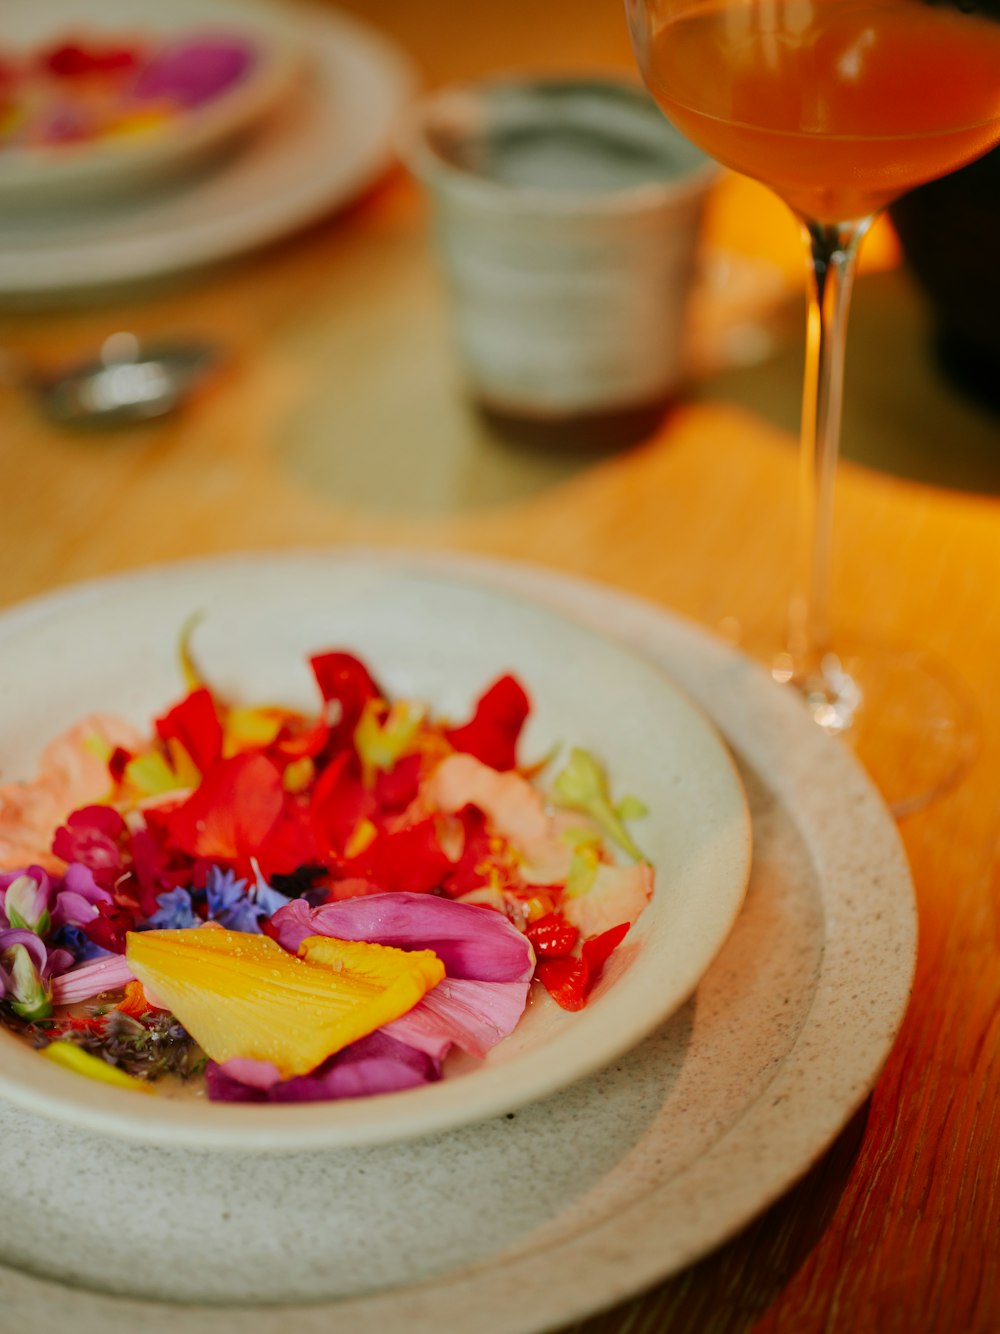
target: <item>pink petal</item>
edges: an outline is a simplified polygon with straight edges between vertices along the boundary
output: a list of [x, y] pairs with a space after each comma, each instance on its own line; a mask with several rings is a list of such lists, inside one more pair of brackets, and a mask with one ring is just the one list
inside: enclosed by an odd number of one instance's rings
[[523, 1014], [529, 989], [529, 981], [505, 982], [478, 981], [446, 977], [423, 998], [413, 1010], [383, 1028], [386, 1033], [432, 1055], [441, 1050], [441, 1043], [453, 1043], [473, 1055], [481, 1057], [513, 1031]]
[[256, 1089], [267, 1090], [282, 1080], [281, 1073], [273, 1063], [250, 1058], [242, 1058], [236, 1057], [219, 1064], [218, 1069], [229, 1078]]
[[87, 962], [52, 979], [52, 999], [55, 1004], [69, 1004], [83, 1001], [103, 992], [120, 989], [135, 977], [124, 955], [110, 955]]
[[396, 947], [433, 950], [443, 962], [449, 977], [495, 982], [527, 982], [532, 974], [535, 956], [528, 940], [501, 914], [493, 910], [421, 893], [398, 892], [371, 895], [312, 908], [299, 899], [278, 910], [271, 923], [280, 945], [294, 953], [309, 935], [323, 935], [345, 940], [368, 941]]

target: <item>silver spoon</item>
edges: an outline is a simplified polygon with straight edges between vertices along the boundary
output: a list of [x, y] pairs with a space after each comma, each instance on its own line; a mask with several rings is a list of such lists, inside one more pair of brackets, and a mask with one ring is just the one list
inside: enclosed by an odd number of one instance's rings
[[57, 424], [83, 427], [98, 426], [117, 426], [160, 417], [176, 409], [219, 363], [219, 350], [208, 344], [195, 341], [143, 345], [132, 332], [117, 332], [104, 340], [97, 357], [59, 372], [32, 372], [27, 378], [47, 416]]

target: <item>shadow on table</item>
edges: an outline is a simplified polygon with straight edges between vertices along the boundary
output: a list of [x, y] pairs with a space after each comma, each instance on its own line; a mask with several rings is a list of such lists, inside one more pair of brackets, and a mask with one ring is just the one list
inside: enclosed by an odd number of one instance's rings
[[602, 460], [638, 448], [655, 433], [666, 412], [665, 406], [643, 411], [623, 423], [617, 435], [611, 423], [595, 427], [571, 422], [556, 426], [500, 418], [466, 399], [457, 385], [453, 396], [438, 399], [445, 407], [433, 422], [433, 439], [428, 439], [427, 404], [414, 394], [414, 439], [401, 441], [397, 425], [399, 406], [367, 405], [366, 420], [340, 429], [316, 428], [326, 415], [313, 409], [290, 422], [279, 445], [289, 470], [316, 495], [325, 496], [369, 513], [426, 517], [459, 516], [524, 502], [561, 487]]
[[[1000, 493], [1000, 396], [993, 405], [959, 388], [955, 374], [946, 372], [938, 356], [929, 305], [904, 268], [859, 276], [852, 304], [847, 348], [842, 443], [843, 457], [880, 471], [940, 487], [995, 495]], [[798, 433], [803, 368], [805, 315], [794, 300], [778, 311], [771, 329], [773, 356], [758, 364], [724, 370], [705, 379], [696, 391], [700, 401], [719, 401], [743, 405], [793, 435]]]
[[713, 1254], [654, 1291], [608, 1313], [567, 1328], [562, 1334], [606, 1334], [626, 1330], [631, 1334], [743, 1334], [752, 1329], [805, 1262], [823, 1234], [840, 1202], [863, 1138], [869, 1110], [867, 1102], [851, 1120], [823, 1158], [785, 1196], [735, 1238]]

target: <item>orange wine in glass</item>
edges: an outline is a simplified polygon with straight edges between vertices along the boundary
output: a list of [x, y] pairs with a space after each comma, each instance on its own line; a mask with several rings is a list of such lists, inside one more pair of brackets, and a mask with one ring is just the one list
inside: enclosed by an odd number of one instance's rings
[[818, 724], [853, 741], [897, 814], [916, 809], [955, 780], [970, 752], [972, 717], [959, 690], [921, 654], [873, 646], [856, 653], [839, 652], [830, 634], [830, 599], [834, 480], [839, 444], [846, 320], [860, 242], [880, 210], [904, 192], [975, 159], [1000, 142], [1000, 14], [994, 0], [859, 0], [625, 0], [633, 47], [646, 84], [670, 120], [718, 161], [771, 187], [795, 212], [806, 243], [809, 279], [806, 372], [803, 398], [799, 548], [786, 647], [771, 663], [774, 677], [797, 687]]

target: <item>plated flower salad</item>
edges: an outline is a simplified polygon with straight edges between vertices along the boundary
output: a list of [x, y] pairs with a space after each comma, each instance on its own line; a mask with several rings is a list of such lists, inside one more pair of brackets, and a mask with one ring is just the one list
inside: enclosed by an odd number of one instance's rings
[[392, 699], [357, 655], [336, 649], [309, 659], [318, 695], [314, 711], [233, 702], [207, 684], [192, 656], [186, 632], [180, 650], [187, 691], [142, 733], [120, 718], [94, 714], [48, 744], [35, 779], [0, 789], [0, 1022], [50, 1059], [95, 1079], [145, 1091], [188, 1083], [217, 1101], [275, 1102], [334, 1099], [409, 1089], [442, 1077], [450, 1051], [482, 1057], [517, 1026], [534, 984], [567, 1010], [577, 1010], [653, 892], [653, 872], [628, 828], [645, 810], [635, 798], [614, 799], [601, 762], [581, 748], [533, 762], [519, 758], [519, 740], [531, 706], [523, 685], [509, 674], [492, 682], [463, 721], [447, 720], [414, 699]]

